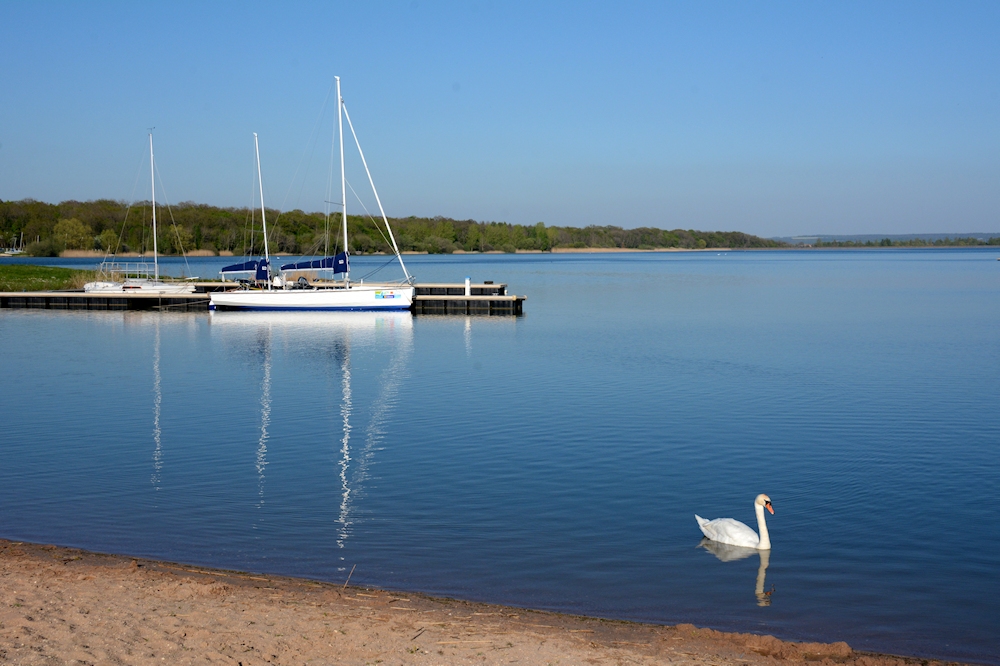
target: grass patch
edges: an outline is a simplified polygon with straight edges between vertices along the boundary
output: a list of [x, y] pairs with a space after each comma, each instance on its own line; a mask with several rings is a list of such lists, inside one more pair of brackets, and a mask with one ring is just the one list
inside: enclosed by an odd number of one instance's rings
[[0, 264], [0, 291], [10, 292], [77, 289], [82, 289], [84, 284], [95, 279], [97, 273], [92, 270], [81, 270], [65, 268], [22, 264], [6, 265]]

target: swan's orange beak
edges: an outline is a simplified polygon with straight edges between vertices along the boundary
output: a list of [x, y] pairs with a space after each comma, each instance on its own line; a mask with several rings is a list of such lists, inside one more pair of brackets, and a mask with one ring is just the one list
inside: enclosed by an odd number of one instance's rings
[[769, 512], [773, 515], [774, 511], [770, 502], [765, 502], [765, 506]]

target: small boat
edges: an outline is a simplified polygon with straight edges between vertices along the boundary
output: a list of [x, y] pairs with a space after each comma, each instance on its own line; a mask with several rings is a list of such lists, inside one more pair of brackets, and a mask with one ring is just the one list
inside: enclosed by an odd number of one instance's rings
[[98, 272], [103, 278], [106, 278], [84, 284], [84, 291], [90, 293], [133, 293], [166, 294], [194, 293], [194, 285], [175, 282], [165, 282], [160, 279], [158, 265], [154, 160], [152, 131], [149, 135], [150, 152], [153, 247], [153, 262], [152, 270], [147, 262], [131, 262], [123, 263], [105, 260], [99, 267]]
[[4, 250], [0, 250], [0, 256], [16, 256], [24, 253], [23, 232], [21, 230], [19, 241], [15, 238], [13, 246]]
[[[227, 266], [220, 272], [222, 276], [242, 274], [249, 276], [238, 289], [210, 293], [210, 310], [224, 309], [233, 310], [406, 310], [411, 308], [414, 294], [413, 280], [406, 268], [387, 219], [341, 94], [339, 77], [335, 77], [337, 97], [337, 119], [340, 151], [343, 251], [331, 257], [282, 265], [278, 271], [273, 269], [269, 252], [260, 162], [258, 136], [254, 135], [264, 239], [264, 254], [261, 258]], [[346, 196], [346, 178], [344, 166], [343, 121], [345, 117], [353, 134], [394, 253], [403, 271], [404, 280], [393, 284], [365, 284], [363, 280], [356, 283], [350, 282]], [[285, 279], [287, 274], [322, 270], [332, 271], [334, 275], [343, 275], [343, 280], [331, 286], [317, 286], [302, 277], [295, 281]]]

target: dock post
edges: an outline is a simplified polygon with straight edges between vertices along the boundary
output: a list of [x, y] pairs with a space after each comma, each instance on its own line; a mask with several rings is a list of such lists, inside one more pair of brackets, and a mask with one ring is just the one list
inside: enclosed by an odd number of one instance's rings
[[469, 276], [468, 275], [465, 279], [465, 296], [471, 296], [471, 281]]

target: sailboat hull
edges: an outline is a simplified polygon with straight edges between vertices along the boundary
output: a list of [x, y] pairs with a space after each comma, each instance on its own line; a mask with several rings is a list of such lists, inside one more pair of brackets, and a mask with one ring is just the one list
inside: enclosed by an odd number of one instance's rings
[[359, 285], [344, 289], [241, 290], [210, 293], [210, 309], [249, 310], [327, 310], [336, 311], [407, 310], [411, 308], [414, 294], [414, 287]]
[[90, 282], [84, 285], [84, 292], [89, 293], [117, 293], [170, 294], [194, 293], [195, 287], [189, 284], [166, 283], [151, 279], [131, 279], [123, 282], [105, 281]]

